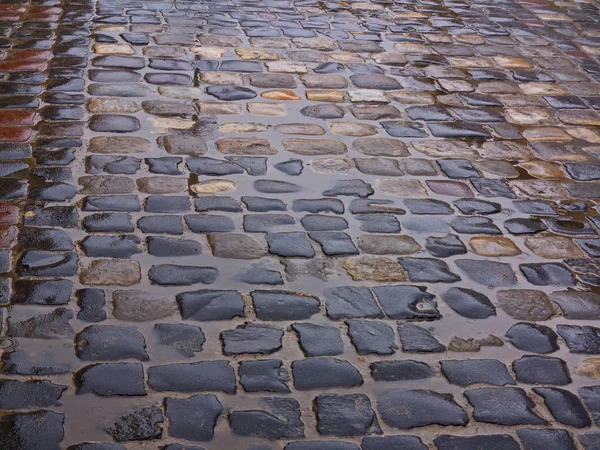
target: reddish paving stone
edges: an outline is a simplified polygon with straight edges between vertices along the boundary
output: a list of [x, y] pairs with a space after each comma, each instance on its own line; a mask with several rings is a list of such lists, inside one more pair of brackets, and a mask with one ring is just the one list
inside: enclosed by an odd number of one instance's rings
[[0, 203], [0, 224], [11, 225], [19, 223], [19, 208], [15, 205], [8, 203]]
[[32, 133], [32, 129], [23, 127], [0, 127], [0, 142], [25, 142], [31, 137]]

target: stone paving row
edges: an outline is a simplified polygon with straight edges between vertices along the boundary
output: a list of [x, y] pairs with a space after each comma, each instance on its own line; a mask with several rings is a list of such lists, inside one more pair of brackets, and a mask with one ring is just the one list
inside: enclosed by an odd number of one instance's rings
[[0, 295], [2, 318], [0, 381], [0, 450], [220, 449], [351, 450], [600, 449], [600, 263], [600, 14], [594, 1], [304, 1], [0, 0]]

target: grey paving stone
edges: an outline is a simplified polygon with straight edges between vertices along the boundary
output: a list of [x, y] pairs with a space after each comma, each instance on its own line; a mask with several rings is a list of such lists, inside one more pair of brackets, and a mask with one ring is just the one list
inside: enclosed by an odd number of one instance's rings
[[68, 388], [66, 386], [52, 383], [50, 380], [39, 380], [23, 381], [6, 379], [0, 381], [0, 407], [7, 410], [30, 409], [45, 408], [59, 406], [63, 403], [60, 400], [64, 391]]
[[282, 392], [286, 393], [290, 392], [288, 385], [290, 379], [287, 371], [282, 365], [282, 360], [261, 360], [257, 361], [246, 361], [240, 362], [239, 372], [240, 382], [246, 392]]
[[427, 448], [420, 438], [415, 436], [402, 435], [404, 436], [367, 437], [365, 437], [361, 443], [363, 450], [382, 450], [386, 449], [391, 450], [426, 450]]
[[360, 320], [348, 320], [346, 323], [348, 327], [348, 333], [353, 344], [356, 349], [358, 354], [378, 354], [382, 355], [393, 354], [397, 347], [395, 343], [395, 334], [393, 328], [383, 322]]
[[297, 332], [299, 339], [299, 344], [307, 357], [314, 356], [334, 356], [342, 354], [344, 350], [344, 345], [340, 335], [340, 330], [334, 327], [324, 326], [308, 323], [296, 323], [292, 325], [292, 329]]
[[473, 415], [476, 421], [509, 426], [516, 425], [543, 425], [547, 422], [534, 412], [533, 408], [535, 404], [521, 388], [504, 387], [502, 388], [478, 388], [465, 391], [465, 396], [474, 408]]
[[438, 450], [475, 450], [479, 448], [484, 448], [492, 450], [516, 450], [520, 448], [518, 444], [512, 436], [505, 434], [499, 435], [482, 435], [469, 437], [445, 435], [440, 435], [433, 440]]
[[527, 355], [513, 362], [513, 368], [518, 382], [528, 384], [566, 385], [572, 382], [565, 362], [559, 358], [535, 356], [531, 355]]
[[282, 439], [304, 438], [304, 425], [301, 419], [300, 412], [300, 408], [298, 402], [292, 398], [269, 397], [262, 398], [260, 402], [265, 409], [253, 410], [236, 410], [230, 411], [229, 416], [230, 425], [234, 434], [244, 436], [255, 436], [271, 440]]
[[144, 371], [141, 363], [133, 363], [119, 362], [117, 363], [103, 363], [86, 366], [74, 374], [74, 381], [77, 394], [83, 394], [92, 392], [101, 396], [142, 396], [146, 395], [144, 384]]
[[313, 315], [319, 312], [321, 304], [318, 298], [305, 294], [287, 291], [252, 291], [251, 294], [255, 312], [258, 318], [265, 321], [298, 320], [304, 320], [308, 319]]
[[100, 361], [98, 360], [110, 361], [126, 359], [136, 359], [145, 361], [149, 359], [145, 349], [145, 341], [143, 336], [134, 326], [102, 325], [92, 325], [85, 328], [75, 336], [75, 348], [77, 356], [84, 361]]
[[377, 286], [372, 289], [386, 315], [392, 319], [434, 320], [440, 318], [441, 316], [437, 308], [437, 303], [434, 295], [426, 292], [426, 289], [418, 286], [400, 285], [391, 285], [389, 286]]
[[529, 450], [539, 450], [550, 447], [560, 450], [575, 450], [575, 445], [568, 431], [559, 429], [517, 429], [517, 435], [525, 448]]
[[433, 334], [424, 328], [410, 323], [398, 323], [398, 331], [403, 351], [407, 353], [437, 353], [446, 351], [446, 347], [439, 342], [433, 335]]
[[538, 395], [542, 396], [547, 407], [555, 419], [562, 424], [572, 426], [578, 428], [588, 427], [591, 423], [588, 413], [579, 399], [575, 394], [569, 391], [562, 389], [550, 387], [537, 387], [532, 389]]
[[227, 361], [205, 361], [190, 363], [182, 363], [154, 366], [148, 367], [148, 383], [151, 388], [156, 391], [189, 392], [197, 392], [216, 391], [230, 393], [235, 393], [236, 389], [236, 381], [234, 371]]
[[216, 320], [229, 320], [235, 317], [244, 317], [244, 302], [240, 292], [233, 290], [214, 290], [206, 289], [204, 290], [184, 292], [177, 295], [176, 299], [183, 319], [186, 320], [209, 321]]
[[266, 238], [270, 253], [284, 257], [296, 257], [311, 258], [315, 256], [315, 252], [305, 233], [301, 232], [274, 232], [272, 233], [267, 233]]
[[382, 434], [376, 415], [371, 406], [371, 402], [367, 396], [363, 394], [349, 394], [345, 395], [329, 394], [321, 394], [316, 397], [317, 430], [322, 435], [347, 436], [357, 436], [371, 434]]
[[435, 424], [444, 425], [455, 425], [464, 426], [469, 420], [466, 413], [454, 400], [452, 394], [442, 394], [427, 390], [398, 390], [386, 390], [377, 396], [377, 408], [382, 419], [388, 426], [403, 430]]
[[208, 267], [188, 266], [171, 264], [153, 265], [147, 274], [152, 283], [165, 286], [182, 285], [190, 285], [199, 283], [204, 284], [212, 284], [218, 277], [218, 271], [216, 268]]
[[165, 415], [169, 420], [169, 436], [176, 438], [180, 438], [192, 441], [210, 441], [214, 435], [214, 429], [218, 419], [223, 409], [222, 405], [215, 395], [208, 394], [206, 395], [197, 395], [187, 398], [166, 398], [164, 402], [165, 408]]
[[451, 383], [461, 386], [468, 386], [474, 384], [489, 384], [497, 386], [511, 385], [515, 384], [515, 382], [504, 364], [497, 360], [489, 359], [473, 359], [471, 360], [447, 360], [441, 361], [441, 368], [444, 375]]
[[333, 320], [338, 320], [348, 318], [383, 318], [383, 314], [379, 308], [370, 290], [367, 288], [344, 286], [343, 287], [329, 288], [325, 290], [325, 300], [327, 315]]
[[[512, 345], [521, 350], [534, 353], [550, 353], [555, 351], [559, 348], [557, 343], [558, 337], [556, 333], [549, 327], [531, 323], [519, 322], [510, 327], [505, 336]], [[558, 329], [560, 333], [560, 325]]]
[[25, 450], [33, 450], [37, 448], [46, 448], [49, 450], [58, 450], [64, 434], [63, 427], [65, 415], [57, 412], [46, 410], [41, 410], [25, 413], [10, 413], [3, 416], [0, 420], [0, 429], [2, 432], [2, 438], [0, 438], [0, 443], [7, 448], [17, 448]]
[[232, 355], [248, 353], [251, 354], [271, 354], [281, 349], [284, 331], [278, 328], [268, 326], [259, 324], [247, 323], [232, 329], [221, 332], [221, 338], [223, 342], [223, 355]]
[[496, 309], [488, 297], [481, 293], [470, 289], [456, 287], [452, 287], [440, 296], [444, 301], [455, 311], [462, 316], [472, 319], [485, 319], [496, 314]]
[[182, 355], [186, 357], [194, 357], [196, 352], [202, 351], [203, 345], [206, 340], [205, 336], [200, 327], [192, 325], [182, 324], [159, 323], [154, 325], [154, 331], [158, 338], [160, 344], [174, 348]]
[[326, 357], [317, 357], [294, 361], [292, 364], [292, 370], [295, 389], [302, 390], [320, 389], [338, 387], [351, 387], [363, 385], [363, 378], [355, 367], [348, 362], [338, 359]]

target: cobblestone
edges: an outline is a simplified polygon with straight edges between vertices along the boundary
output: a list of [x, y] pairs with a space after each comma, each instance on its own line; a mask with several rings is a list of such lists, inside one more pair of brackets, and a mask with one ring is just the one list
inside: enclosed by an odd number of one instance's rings
[[0, 0], [0, 374], [0, 448], [25, 450], [157, 448], [171, 450], [345, 450], [594, 449], [600, 446], [598, 395], [600, 333], [599, 198], [600, 55], [597, 3], [511, 0], [504, 2], [301, 1], [209, 2], [202, 0]]

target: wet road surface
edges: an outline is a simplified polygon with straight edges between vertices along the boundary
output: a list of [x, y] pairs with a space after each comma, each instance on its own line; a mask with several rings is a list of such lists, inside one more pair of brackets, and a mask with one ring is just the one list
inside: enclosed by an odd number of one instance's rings
[[347, 450], [600, 449], [600, 373], [600, 237], [600, 17], [597, 3], [546, 1], [187, 1], [0, 0], [0, 297], [2, 317], [0, 397], [0, 450], [232, 449]]

